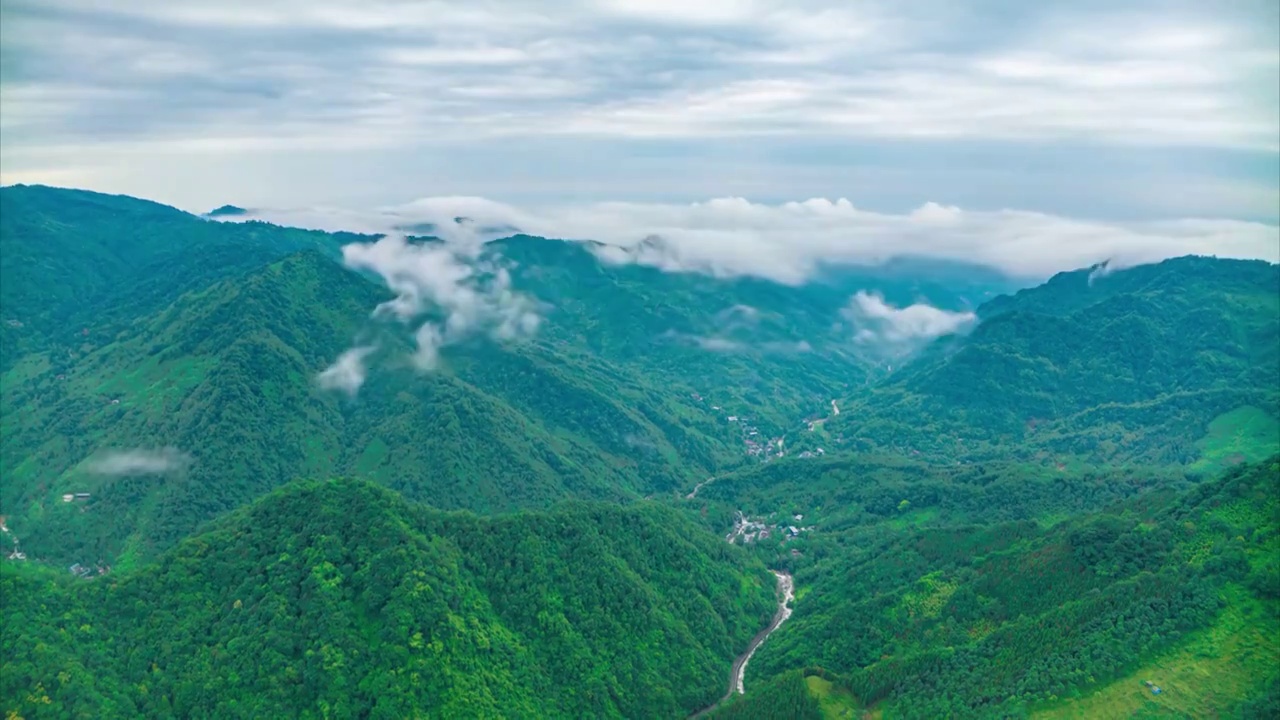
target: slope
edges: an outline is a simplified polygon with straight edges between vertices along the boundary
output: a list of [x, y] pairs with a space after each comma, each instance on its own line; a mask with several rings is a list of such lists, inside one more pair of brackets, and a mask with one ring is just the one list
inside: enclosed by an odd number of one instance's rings
[[[386, 352], [407, 351], [405, 338], [366, 319], [369, 309], [387, 297], [384, 290], [314, 252], [305, 252], [182, 297], [159, 313], [141, 319], [103, 346], [70, 358], [51, 353], [29, 356], [4, 376], [0, 410], [3, 415], [3, 506], [33, 557], [67, 563], [148, 557], [193, 530], [200, 522], [248, 502], [268, 490], [298, 476], [356, 472], [444, 508], [466, 508], [488, 512], [547, 505], [568, 496], [621, 499], [684, 484], [681, 460], [660, 429], [602, 385], [591, 385], [528, 348], [465, 347], [450, 359], [461, 369], [424, 375], [393, 366], [371, 379], [357, 403], [318, 388], [313, 378], [357, 336], [382, 344]], [[103, 469], [105, 452], [155, 451], [175, 447], [187, 461], [162, 471]], [[61, 502], [62, 494], [88, 492], [88, 501]], [[652, 449], [636, 453], [627, 443]]]
[[718, 694], [729, 660], [768, 616], [772, 607], [772, 579], [760, 566], [669, 510], [647, 505], [627, 509], [589, 504], [491, 519], [427, 510], [366, 482], [293, 482], [178, 546], [156, 563], [127, 573], [78, 581], [12, 562], [3, 567], [6, 660], [3, 681], [4, 710], [29, 718], [126, 716], [169, 717], [604, 717], [677, 716]]
[[[1264, 262], [1188, 257], [1097, 276], [1085, 271], [1060, 274], [1045, 285], [991, 301], [978, 310], [982, 321], [969, 336], [940, 341], [882, 385], [852, 397], [843, 415], [825, 426], [843, 447], [878, 447], [939, 457], [997, 458], [1016, 448], [1020, 457], [1079, 457], [1095, 462], [1141, 461], [1161, 463], [1192, 463], [1203, 452], [1197, 445], [1215, 418], [1239, 408], [1254, 407], [1273, 418], [1280, 416], [1280, 267]], [[1280, 450], [1279, 437], [1265, 452]]]
[[[1280, 536], [1280, 455], [1265, 462], [1237, 467], [1222, 476], [1179, 493], [1158, 490], [1047, 527], [1032, 521], [953, 523], [884, 520], [859, 526], [827, 521], [825, 513], [805, 516], [803, 538], [781, 544], [757, 541], [755, 550], [769, 562], [790, 566], [799, 589], [793, 618], [761, 648], [748, 670], [748, 685], [798, 667], [820, 666], [840, 674], [861, 702], [878, 705], [885, 718], [1018, 716], [1098, 693], [1102, 703], [1112, 682], [1133, 682], [1150, 696], [1135, 673], [1161, 671], [1184, 696], [1175, 706], [1199, 707], [1219, 716], [1266, 689], [1276, 678], [1276, 638], [1280, 636], [1280, 593], [1276, 560]], [[1188, 648], [1199, 648], [1201, 661], [1233, 674], [1213, 687], [1176, 680], [1173, 659]], [[1227, 647], [1237, 647], [1229, 662], [1218, 663]], [[1204, 644], [1205, 633], [1217, 634], [1219, 644]], [[1241, 632], [1241, 643], [1222, 644]], [[1161, 686], [1164, 675], [1146, 678]]]
[[235, 276], [300, 250], [315, 249], [336, 257], [340, 245], [358, 237], [350, 234], [330, 234], [252, 223], [236, 224], [212, 222], [164, 205], [129, 197], [40, 186], [13, 185], [0, 188], [0, 320], [0, 370], [7, 370], [23, 353], [58, 345], [71, 347], [104, 342], [137, 317], [161, 309], [185, 292], [202, 289], [219, 279]]

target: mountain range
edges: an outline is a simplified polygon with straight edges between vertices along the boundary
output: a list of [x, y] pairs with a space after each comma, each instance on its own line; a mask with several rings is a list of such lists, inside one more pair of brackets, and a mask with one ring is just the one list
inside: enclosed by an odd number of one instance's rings
[[[434, 225], [403, 238], [280, 227], [229, 205], [201, 217], [135, 198], [20, 184], [0, 189], [0, 518], [4, 530], [5, 646], [22, 648], [5, 667], [3, 709], [32, 717], [234, 717], [680, 717], [717, 702], [732, 662], [774, 612], [772, 568], [795, 576], [794, 617], [771, 634], [745, 672], [751, 692], [714, 710], [726, 717], [768, 717], [774, 706], [823, 718], [877, 707], [884, 717], [1009, 716], [1067, 711], [1096, 694], [1106, 700], [1128, 673], [1215, 636], [1274, 653], [1253, 631], [1279, 625], [1270, 561], [1280, 527], [1272, 492], [1280, 443], [1280, 267], [1266, 262], [1183, 257], [1126, 269], [1103, 264], [1036, 281], [964, 264], [901, 256], [876, 265], [829, 265], [801, 284], [680, 270], [659, 238], [638, 249], [515, 234], [487, 241], [433, 237]], [[1162, 707], [1192, 716], [1265, 706], [1273, 673], [1247, 655], [1222, 671], [1235, 683], [1228, 699]], [[1048, 644], [1036, 627], [1115, 622], [1127, 613], [1158, 630], [1150, 643], [1089, 629]], [[981, 697], [967, 671], [1012, 663], [1054, 676], [1000, 676], [1002, 698]], [[1045, 590], [1057, 585], [1088, 597], [1077, 607]], [[1128, 656], [1095, 649], [1137, 642]]]

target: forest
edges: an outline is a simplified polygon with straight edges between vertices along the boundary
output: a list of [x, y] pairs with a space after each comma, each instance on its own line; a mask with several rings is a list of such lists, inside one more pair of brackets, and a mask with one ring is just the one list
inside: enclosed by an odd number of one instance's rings
[[155, 563], [132, 571], [82, 578], [28, 564], [2, 565], [6, 659], [0, 690], [5, 712], [24, 718], [201, 717], [403, 718], [408, 717], [675, 717], [709, 703], [723, 688], [725, 667], [773, 612], [773, 579], [756, 559], [706, 533], [677, 511], [647, 503], [630, 508], [588, 503], [490, 518], [431, 510], [362, 480], [295, 481], [185, 539]]

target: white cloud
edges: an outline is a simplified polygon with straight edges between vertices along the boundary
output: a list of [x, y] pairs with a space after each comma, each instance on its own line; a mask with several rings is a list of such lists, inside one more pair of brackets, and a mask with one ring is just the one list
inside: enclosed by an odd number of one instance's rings
[[333, 364], [318, 374], [317, 381], [322, 388], [342, 391], [352, 397], [356, 395], [365, 381], [367, 372], [365, 365], [365, 358], [376, 350], [376, 346], [358, 346], [343, 352]]
[[[353, 211], [257, 211], [260, 218], [314, 228], [377, 231], [407, 223], [430, 222], [454, 240], [447, 249], [405, 245], [402, 239], [390, 238], [377, 245], [349, 248], [348, 263], [385, 269], [389, 284], [404, 295], [395, 302], [416, 304], [419, 290], [429, 291], [436, 303], [469, 303], [471, 289], [455, 287], [473, 277], [473, 271], [454, 254], [462, 248], [473, 257], [483, 240], [511, 234], [505, 230], [484, 234], [484, 228], [514, 228], [533, 235], [608, 243], [597, 251], [602, 260], [615, 263], [632, 262], [674, 271], [691, 271], [723, 276], [751, 275], [793, 284], [804, 282], [821, 263], [875, 264], [896, 256], [917, 255], [990, 265], [1013, 275], [1035, 279], [1109, 260], [1114, 269], [1190, 254], [1280, 261], [1280, 228], [1268, 224], [1216, 219], [1189, 219], [1129, 223], [1088, 221], [1026, 211], [971, 211], [929, 203], [901, 215], [856, 209], [848, 200], [815, 199], [771, 205], [731, 197], [690, 204], [603, 203], [524, 210], [479, 198], [429, 198], [405, 205], [361, 213]], [[497, 276], [492, 300], [503, 298], [505, 280]], [[498, 305], [515, 308], [519, 298], [507, 298]], [[474, 222], [453, 223], [459, 215]]]
[[[451, 228], [444, 242], [416, 243], [399, 234], [389, 234], [373, 242], [353, 243], [343, 247], [344, 262], [353, 269], [373, 271], [381, 276], [396, 297], [374, 308], [374, 316], [392, 316], [404, 323], [419, 323], [414, 335], [418, 348], [413, 361], [421, 370], [431, 370], [436, 366], [441, 348], [478, 334], [486, 334], [495, 340], [508, 341], [530, 336], [536, 332], [541, 320], [535, 299], [512, 290], [509, 271], [483, 256], [483, 247], [464, 223], [460, 225], [435, 213], [440, 203], [424, 202], [414, 206], [432, 211], [425, 215]], [[435, 315], [424, 320], [422, 315]]]
[[855, 342], [872, 345], [875, 349], [889, 355], [899, 355], [908, 353], [922, 344], [941, 336], [958, 333], [967, 329], [977, 320], [974, 312], [950, 312], [922, 303], [916, 303], [900, 309], [888, 303], [880, 295], [859, 291], [853, 297], [843, 313], [856, 330], [854, 337]]
[[88, 461], [87, 470], [91, 473], [116, 476], [128, 476], [166, 473], [183, 467], [190, 462], [190, 457], [174, 448], [164, 448], [159, 450], [137, 449], [106, 452]]
[[[527, 138], [561, 134], [621, 137], [800, 136], [822, 133], [838, 138], [1088, 139], [1113, 143], [1277, 149], [1280, 124], [1273, 91], [1280, 74], [1274, 43], [1243, 18], [1221, 13], [1089, 11], [1048, 3], [993, 35], [990, 20], [967, 8], [868, 3], [713, 0], [702, 2], [615, 0], [599, 3], [368, 2], [357, 8], [344, 2], [132, 2], [109, 8], [86, 0], [16, 0], [6, 4], [6, 48], [30, 62], [5, 78], [6, 122], [27, 128], [41, 145], [117, 142], [127, 137], [149, 143], [193, 137], [286, 144], [303, 135], [331, 148], [397, 147], [411, 141], [450, 143], [507, 135]], [[536, 83], [560, 82], [532, 95], [509, 79], [517, 69]]]

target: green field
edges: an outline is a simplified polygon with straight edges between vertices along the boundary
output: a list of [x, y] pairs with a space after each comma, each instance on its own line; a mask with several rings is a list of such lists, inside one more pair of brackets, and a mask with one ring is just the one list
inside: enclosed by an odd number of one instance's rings
[[1197, 470], [1212, 473], [1219, 472], [1241, 462], [1258, 462], [1280, 451], [1280, 421], [1260, 408], [1253, 406], [1244, 406], [1218, 416], [1210, 423], [1207, 434], [1196, 444], [1202, 458], [1191, 466]]

